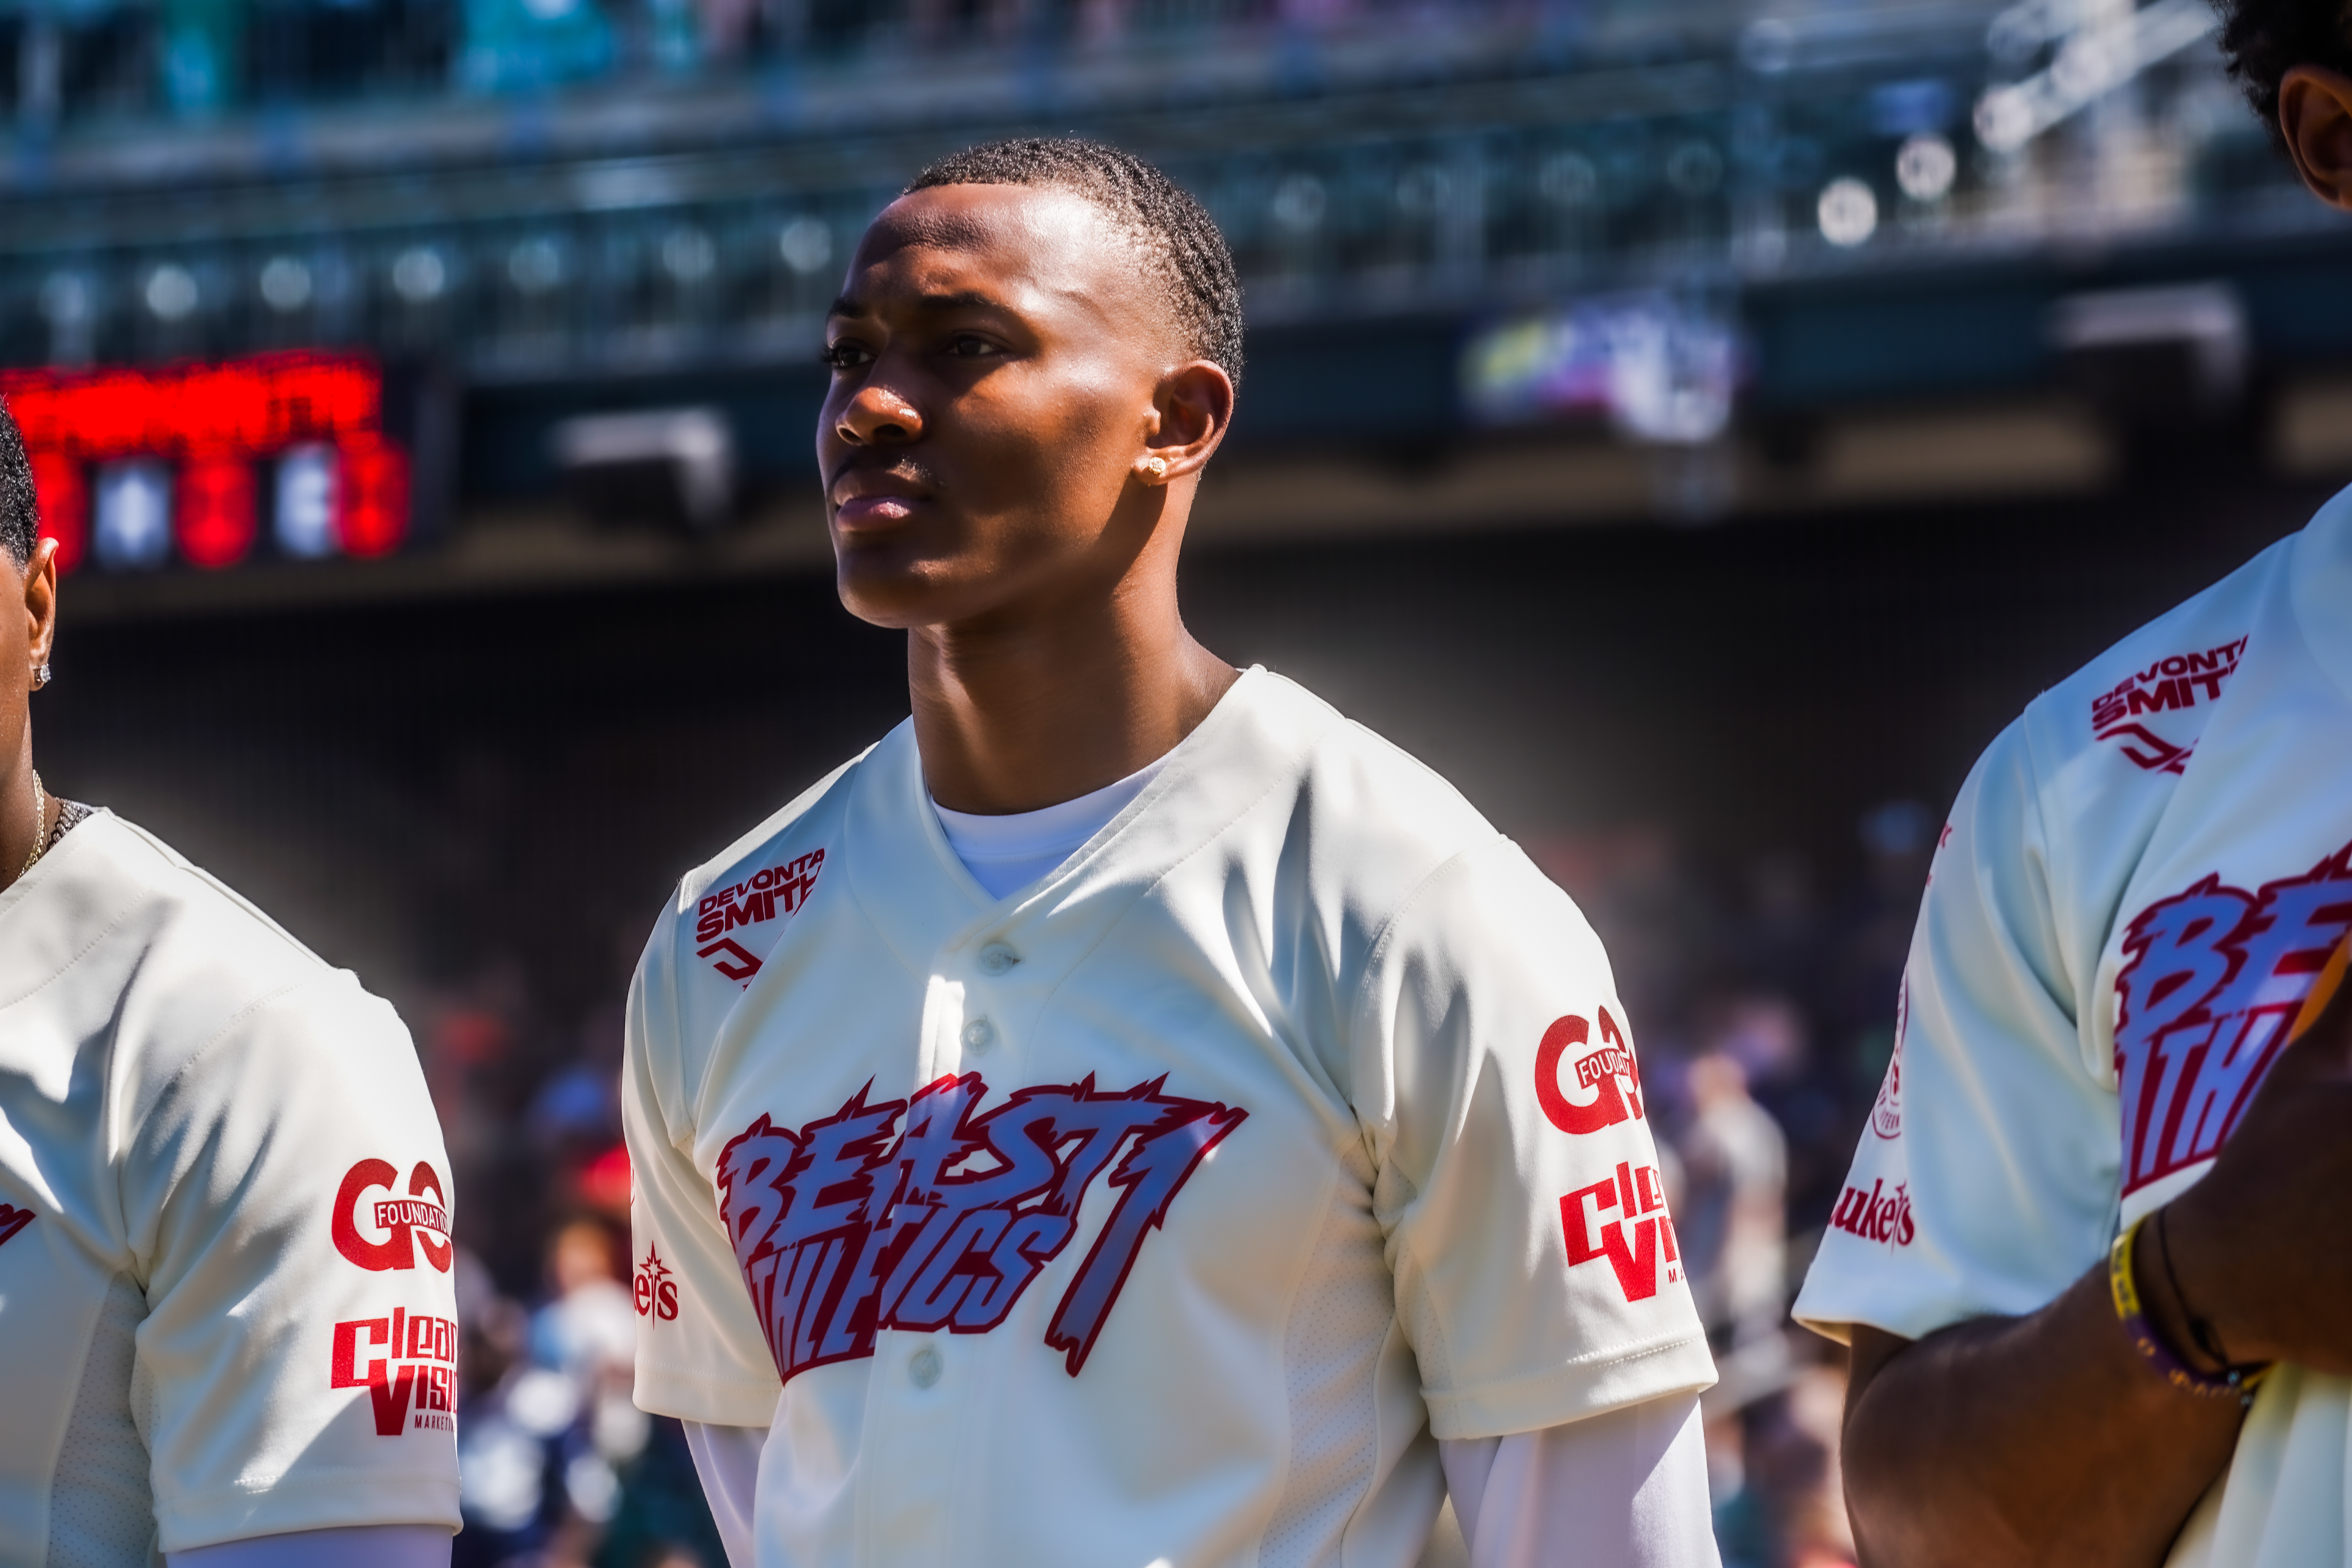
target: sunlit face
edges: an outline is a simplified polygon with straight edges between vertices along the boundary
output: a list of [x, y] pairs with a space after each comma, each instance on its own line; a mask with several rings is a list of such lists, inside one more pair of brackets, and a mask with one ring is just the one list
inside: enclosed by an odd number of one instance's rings
[[1087, 200], [1069, 193], [1009, 185], [947, 185], [912, 193], [887, 207], [863, 236], [826, 332], [833, 377], [816, 438], [842, 599], [855, 615], [877, 625], [909, 627], [1012, 618], [1058, 595], [1106, 593], [1117, 582], [1165, 495], [1129, 482], [1148, 437], [1159, 427], [1153, 395], [1164, 373], [1183, 359], [1162, 300], [1144, 275], [1131, 240]]

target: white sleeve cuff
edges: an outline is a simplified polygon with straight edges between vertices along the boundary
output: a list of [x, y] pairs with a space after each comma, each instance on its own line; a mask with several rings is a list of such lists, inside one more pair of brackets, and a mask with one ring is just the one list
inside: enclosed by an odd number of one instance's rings
[[1440, 1442], [1441, 1457], [1456, 1516], [1469, 1547], [1471, 1568], [1546, 1568], [1559, 1562], [1559, 1542], [1579, 1542], [1576, 1563], [1639, 1568], [1720, 1568], [1713, 1531], [1702, 1426], [1696, 1394], [1681, 1394], [1647, 1401], [1574, 1423], [1503, 1437]]
[[769, 1428], [719, 1426], [689, 1421], [683, 1423], [688, 1447], [731, 1568], [751, 1568], [754, 1561], [752, 1524], [760, 1461]]

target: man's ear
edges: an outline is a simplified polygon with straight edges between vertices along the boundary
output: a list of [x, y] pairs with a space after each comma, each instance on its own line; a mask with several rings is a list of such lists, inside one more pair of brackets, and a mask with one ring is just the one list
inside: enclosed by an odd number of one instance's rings
[[1234, 388], [1224, 370], [1206, 361], [1192, 361], [1176, 367], [1163, 377], [1155, 394], [1156, 427], [1146, 445], [1149, 456], [1166, 460], [1165, 479], [1171, 479], [1202, 469], [1225, 435], [1234, 405]]
[[25, 574], [24, 589], [29, 633], [28, 656], [35, 667], [48, 661], [54, 644], [57, 616], [58, 576], [56, 563], [57, 542], [50, 538], [38, 539]]
[[2306, 186], [2325, 203], [2352, 212], [2352, 79], [2327, 68], [2306, 64], [2293, 67], [2282, 80], [2279, 109], [2282, 132], [2298, 172]]

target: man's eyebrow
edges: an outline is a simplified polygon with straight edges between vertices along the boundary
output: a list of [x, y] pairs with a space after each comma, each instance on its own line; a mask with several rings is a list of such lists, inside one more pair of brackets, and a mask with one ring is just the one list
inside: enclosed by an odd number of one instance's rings
[[[961, 309], [979, 309], [1000, 310], [1007, 308], [1001, 300], [975, 289], [924, 294], [914, 301], [919, 309], [934, 311], [944, 311]], [[845, 295], [836, 300], [828, 310], [828, 318], [864, 318], [872, 313], [866, 304]]]

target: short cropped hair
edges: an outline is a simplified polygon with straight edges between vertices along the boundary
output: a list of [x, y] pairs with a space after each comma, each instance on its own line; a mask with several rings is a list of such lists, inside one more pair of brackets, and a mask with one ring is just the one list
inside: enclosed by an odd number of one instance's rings
[[34, 480], [22, 434], [5, 401], [0, 399], [0, 548], [20, 570], [30, 562], [37, 531], [37, 513]]
[[2289, 69], [2300, 64], [2321, 66], [2352, 77], [2352, 48], [2343, 0], [2216, 0], [2222, 21], [2221, 47], [2228, 68], [2276, 144], [2285, 145], [2279, 111], [2282, 81]]
[[923, 168], [905, 192], [953, 184], [1007, 184], [1069, 191], [1095, 204], [1134, 238], [1158, 277], [1178, 328], [1191, 353], [1219, 366], [1238, 387], [1244, 360], [1242, 291], [1229, 247], [1213, 220], [1199, 202], [1152, 165], [1124, 151], [1087, 139], [1012, 139], [973, 146]]

